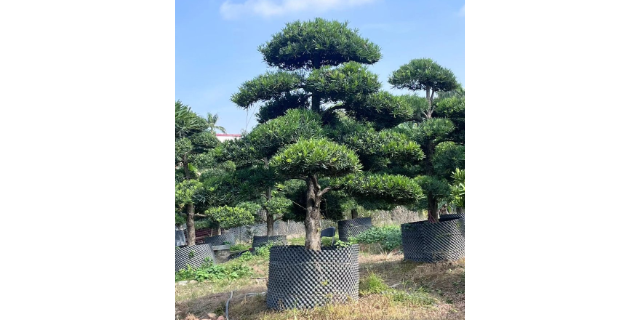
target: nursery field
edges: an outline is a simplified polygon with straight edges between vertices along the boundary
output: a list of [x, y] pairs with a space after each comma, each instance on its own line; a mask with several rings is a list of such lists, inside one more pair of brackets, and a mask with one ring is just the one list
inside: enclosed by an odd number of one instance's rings
[[[361, 244], [361, 251], [359, 256], [360, 268], [359, 301], [330, 305], [313, 309], [277, 311], [267, 309], [265, 296], [268, 277], [268, 249], [258, 250], [255, 255], [247, 254], [224, 263], [212, 266], [206, 271], [181, 272], [176, 275], [175, 298], [175, 315], [178, 320], [224, 319], [226, 303], [233, 291], [233, 297], [229, 302], [229, 319], [237, 320], [246, 319], [262, 319], [266, 320], [287, 319], [414, 319], [465, 319], [465, 260], [432, 264], [401, 261], [404, 255], [396, 250], [385, 251], [381, 245], [375, 244]], [[293, 244], [303, 242], [303, 238], [289, 240]]]

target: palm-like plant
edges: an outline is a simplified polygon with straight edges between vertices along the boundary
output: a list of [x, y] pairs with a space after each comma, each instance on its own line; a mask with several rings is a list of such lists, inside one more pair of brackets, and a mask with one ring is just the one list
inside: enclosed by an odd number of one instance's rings
[[180, 139], [185, 137], [196, 132], [202, 131], [204, 124], [201, 118], [197, 116], [194, 112], [192, 112], [189, 106], [184, 104], [179, 100], [175, 102], [175, 138]]
[[217, 114], [213, 115], [210, 113], [207, 114], [207, 121], [208, 129], [209, 129], [211, 133], [215, 135], [217, 129], [223, 133], [227, 133], [225, 128], [221, 126], [217, 126], [216, 124], [218, 120], [218, 116]]
[[465, 206], [465, 170], [463, 169], [461, 170], [456, 168], [452, 175], [454, 183], [451, 186], [451, 195], [453, 200], [452, 203], [458, 208], [464, 210]]

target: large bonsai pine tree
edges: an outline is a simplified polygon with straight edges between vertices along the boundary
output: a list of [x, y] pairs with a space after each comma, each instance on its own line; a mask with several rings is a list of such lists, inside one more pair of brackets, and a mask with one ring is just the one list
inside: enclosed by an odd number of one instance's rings
[[[379, 90], [381, 86], [376, 75], [368, 71], [364, 65], [376, 63], [382, 57], [378, 46], [361, 37], [345, 23], [316, 19], [312, 21], [290, 23], [259, 49], [268, 65], [278, 69], [244, 83], [231, 100], [245, 110], [260, 102], [264, 102], [258, 113], [258, 121], [262, 123], [283, 116], [290, 109], [308, 109], [321, 119], [324, 132], [312, 138], [301, 138], [294, 142], [281, 147], [269, 163], [282, 178], [304, 180], [306, 188], [305, 215], [306, 242], [305, 247], [312, 250], [320, 250], [320, 206], [325, 195], [332, 190], [342, 190], [350, 195], [373, 198], [398, 203], [410, 203], [422, 196], [420, 186], [408, 177], [397, 175], [379, 174], [369, 170], [372, 166], [362, 162], [363, 155], [371, 153], [391, 161], [413, 156], [413, 161], [424, 157], [418, 145], [401, 134], [385, 140], [391, 134], [380, 131], [406, 121], [411, 115], [411, 110], [398, 98]], [[379, 148], [371, 150], [364, 144], [361, 149], [354, 148], [358, 143], [357, 139], [346, 139], [344, 135], [369, 134], [372, 140], [381, 142]], [[358, 127], [367, 127], [361, 132], [352, 132], [348, 130], [336, 135], [335, 127], [343, 126], [350, 121], [358, 123]]]

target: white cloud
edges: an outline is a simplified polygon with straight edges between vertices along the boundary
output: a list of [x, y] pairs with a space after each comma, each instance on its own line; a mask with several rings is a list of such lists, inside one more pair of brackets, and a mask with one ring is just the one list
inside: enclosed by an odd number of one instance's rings
[[465, 5], [463, 5], [463, 6], [459, 11], [458, 13], [459, 15], [464, 17], [465, 15]]
[[324, 12], [329, 10], [340, 9], [357, 6], [377, 1], [375, 0], [246, 0], [240, 3], [227, 0], [220, 6], [220, 12], [225, 19], [233, 19], [248, 15], [254, 15], [261, 16], [266, 18], [274, 16], [279, 16], [290, 13], [294, 13], [306, 11]]

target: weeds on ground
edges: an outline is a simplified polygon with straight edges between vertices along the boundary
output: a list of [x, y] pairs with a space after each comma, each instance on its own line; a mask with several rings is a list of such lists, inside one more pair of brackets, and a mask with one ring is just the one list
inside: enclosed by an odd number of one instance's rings
[[402, 247], [401, 233], [400, 226], [394, 225], [387, 225], [389, 226], [373, 227], [361, 233], [357, 236], [349, 239], [350, 242], [362, 244], [372, 244], [376, 243], [381, 245], [381, 248], [385, 251], [391, 251], [398, 248]]
[[393, 302], [415, 307], [422, 307], [431, 306], [437, 303], [437, 299], [431, 297], [425, 289], [420, 287], [412, 291], [402, 291], [391, 288], [386, 284], [384, 283], [383, 279], [374, 273], [370, 273], [368, 276], [360, 280], [359, 289], [360, 296], [365, 296], [373, 294], [381, 294], [389, 298]]
[[212, 280], [235, 280], [245, 276], [251, 275], [252, 269], [246, 265], [238, 264], [214, 264], [210, 260], [198, 268], [194, 268], [189, 265], [184, 269], [179, 270], [175, 275], [175, 281], [188, 280], [195, 280], [199, 281]]
[[252, 247], [251, 246], [250, 244], [236, 244], [230, 246], [230, 250], [231, 252], [235, 252], [248, 250]]

